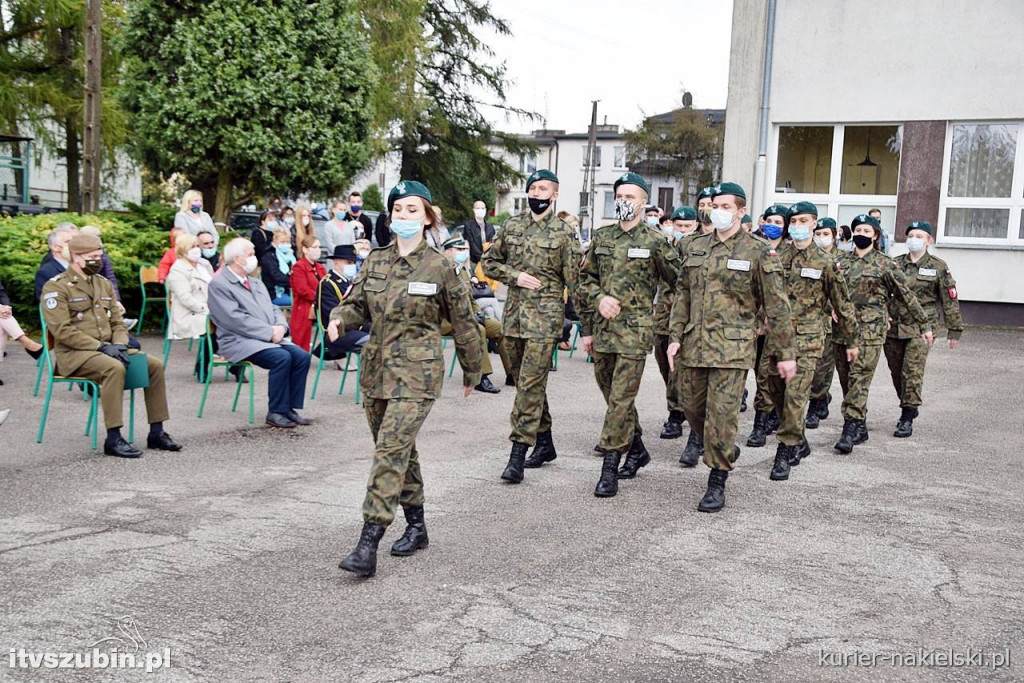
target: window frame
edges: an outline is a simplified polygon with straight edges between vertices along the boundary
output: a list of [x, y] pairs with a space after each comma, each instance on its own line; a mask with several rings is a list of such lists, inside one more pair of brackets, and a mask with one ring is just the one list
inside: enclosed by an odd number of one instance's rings
[[[624, 170], [628, 170], [628, 167], [626, 155], [626, 145], [613, 145], [613, 170], [617, 171]], [[621, 150], [621, 164], [615, 162], [618, 155], [617, 150]]]
[[[599, 171], [602, 167], [603, 155], [602, 151], [602, 146], [599, 144], [595, 144], [595, 160], [594, 169]], [[587, 164], [586, 166], [588, 144], [583, 144], [580, 148], [581, 152], [580, 163], [580, 170], [587, 170]]]

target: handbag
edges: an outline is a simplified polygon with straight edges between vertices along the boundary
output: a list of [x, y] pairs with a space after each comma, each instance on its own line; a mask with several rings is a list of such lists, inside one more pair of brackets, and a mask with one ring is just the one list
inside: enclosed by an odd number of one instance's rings
[[472, 297], [474, 300], [482, 298], [493, 298], [495, 295], [492, 289], [487, 284], [480, 282], [476, 283], [472, 283]]

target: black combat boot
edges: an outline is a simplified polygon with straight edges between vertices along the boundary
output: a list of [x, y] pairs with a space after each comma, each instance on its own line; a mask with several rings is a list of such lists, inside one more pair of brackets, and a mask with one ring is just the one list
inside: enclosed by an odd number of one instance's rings
[[832, 399], [831, 393], [827, 392], [825, 398], [819, 400], [818, 409], [818, 416], [820, 420], [826, 420], [829, 416], [829, 406]]
[[550, 431], [537, 433], [537, 439], [533, 451], [524, 463], [524, 467], [529, 468], [539, 468], [544, 464], [555, 460], [557, 456]]
[[618, 471], [618, 479], [630, 479], [635, 477], [639, 469], [649, 464], [651, 459], [648, 451], [643, 443], [640, 435], [634, 435], [631, 446], [624, 464]]
[[429, 541], [424, 520], [424, 506], [411, 506], [403, 508], [407, 526], [403, 536], [391, 546], [391, 554], [395, 556], [411, 556], [419, 549], [428, 547]]
[[854, 438], [857, 433], [857, 421], [849, 418], [845, 419], [841, 437], [834, 447], [836, 451], [845, 454], [850, 454], [854, 446]]
[[756, 411], [752, 431], [746, 443], [747, 447], [763, 447], [766, 443], [768, 412]]
[[358, 542], [355, 549], [340, 562], [339, 568], [352, 572], [361, 577], [373, 577], [376, 570], [378, 545], [386, 530], [384, 525], [365, 522]]
[[913, 420], [919, 415], [917, 407], [903, 407], [901, 416], [898, 420], [894, 436], [898, 438], [907, 438], [911, 436], [913, 432]]
[[866, 442], [869, 438], [865, 420], [860, 420], [856, 422], [857, 430], [853, 440], [854, 445]]
[[513, 442], [509, 461], [500, 478], [514, 484], [520, 483], [524, 477], [524, 463], [527, 451], [529, 447], [526, 443]]
[[791, 466], [798, 465], [804, 459], [811, 455], [811, 449], [806, 439], [796, 447], [795, 454], [795, 461], [791, 458], [790, 462]]
[[612, 452], [606, 452], [603, 457], [603, 464], [600, 478], [593, 494], [598, 497], [612, 497], [616, 495], [618, 490], [618, 479], [617, 472], [621, 457], [620, 453]]
[[747, 402], [748, 394], [748, 390], [744, 389], [741, 400], [740, 409], [740, 413], [746, 412], [748, 408]]
[[702, 436], [691, 428], [687, 443], [678, 462], [685, 467], [695, 467], [700, 457], [704, 452], [704, 445]]
[[766, 435], [771, 435], [777, 431], [781, 425], [781, 419], [776, 408], [769, 413], [766, 424], [765, 431]]
[[805, 429], [815, 429], [819, 427], [820, 419], [818, 415], [818, 405], [820, 401], [819, 399], [810, 399], [805, 420]]
[[796, 447], [778, 443], [773, 466], [770, 475], [770, 480], [775, 481], [784, 481], [789, 479], [791, 464], [790, 460]]
[[716, 512], [722, 509], [725, 504], [725, 483], [728, 476], [729, 472], [725, 470], [712, 469], [709, 474], [707, 491], [698, 506], [698, 510], [702, 512]]
[[660, 435], [660, 439], [675, 439], [681, 437], [682, 433], [682, 425], [684, 418], [682, 411], [670, 411], [668, 419], [663, 425], [663, 429]]

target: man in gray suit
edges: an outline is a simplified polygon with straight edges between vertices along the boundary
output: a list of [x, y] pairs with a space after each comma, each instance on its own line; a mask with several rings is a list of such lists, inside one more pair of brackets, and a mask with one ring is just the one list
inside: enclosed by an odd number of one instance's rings
[[220, 354], [232, 362], [248, 361], [259, 367], [269, 370], [268, 390], [270, 407], [265, 421], [273, 427], [288, 428], [311, 424], [310, 420], [299, 415], [297, 410], [302, 408], [310, 360], [309, 355], [285, 338], [289, 331], [281, 311], [272, 304], [268, 291], [259, 278], [248, 277], [258, 266], [253, 243], [238, 237], [225, 246], [223, 259], [224, 269], [210, 282], [208, 301], [210, 317], [215, 325]]

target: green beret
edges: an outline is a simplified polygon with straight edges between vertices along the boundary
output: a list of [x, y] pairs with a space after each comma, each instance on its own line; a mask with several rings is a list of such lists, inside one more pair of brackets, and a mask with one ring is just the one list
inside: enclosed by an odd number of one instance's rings
[[784, 222], [788, 222], [788, 210], [786, 206], [781, 204], [773, 204], [765, 209], [765, 210], [762, 214], [762, 219], [766, 219], [770, 216], [779, 216], [783, 218]]
[[672, 220], [697, 220], [698, 218], [696, 209], [690, 206], [683, 206], [676, 209], [673, 213], [671, 217]]
[[829, 217], [821, 217], [817, 222], [815, 230], [826, 229], [831, 229], [835, 234], [837, 231], [837, 226], [836, 222], [833, 218]]
[[526, 182], [525, 191], [529, 191], [530, 186], [535, 182], [542, 180], [548, 180], [559, 184], [559, 179], [554, 173], [547, 169], [539, 169], [529, 176]]
[[653, 212], [651, 211], [658, 212], [660, 208], [654, 205], [647, 205], [644, 210], [644, 213]]
[[874, 217], [868, 214], [860, 214], [855, 217], [851, 223], [851, 230], [862, 224], [868, 224], [880, 232], [881, 228], [879, 221]]
[[788, 210], [787, 218], [791, 218], [796, 215], [805, 214], [809, 214], [817, 217], [818, 213], [818, 209], [816, 205], [807, 201], [801, 201], [792, 205]]
[[444, 250], [455, 248], [468, 248], [468, 244], [461, 232], [457, 232], [442, 243], [442, 249]]
[[744, 189], [739, 184], [731, 182], [723, 182], [713, 188], [712, 199], [720, 195], [731, 195], [746, 199], [746, 195]]
[[432, 195], [425, 185], [419, 182], [402, 180], [390, 191], [387, 201], [387, 208], [389, 213], [392, 209], [393, 205], [396, 200], [413, 196], [420, 197], [425, 200], [428, 204], [432, 203]]
[[643, 177], [638, 174], [631, 172], [626, 172], [614, 182], [613, 190], [617, 190], [620, 185], [627, 184], [631, 184], [639, 187], [645, 191], [649, 198], [651, 194], [651, 190], [649, 185]]
[[745, 213], [741, 220], [741, 224], [752, 224], [752, 219], [750, 215]]
[[907, 227], [906, 232], [908, 233], [912, 230], [920, 230], [926, 232], [930, 235], [935, 235], [931, 224], [925, 221], [912, 221]]
[[699, 203], [701, 199], [709, 198], [707, 199], [713, 198], [714, 194], [715, 186], [709, 186], [701, 189], [697, 195], [696, 202]]

